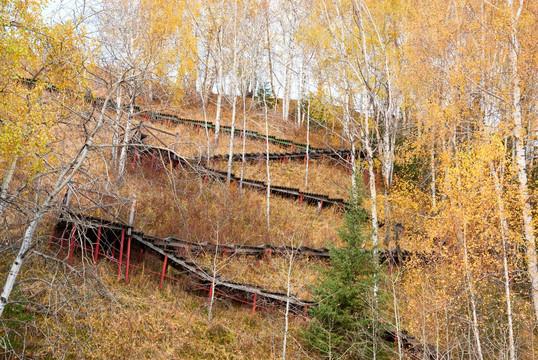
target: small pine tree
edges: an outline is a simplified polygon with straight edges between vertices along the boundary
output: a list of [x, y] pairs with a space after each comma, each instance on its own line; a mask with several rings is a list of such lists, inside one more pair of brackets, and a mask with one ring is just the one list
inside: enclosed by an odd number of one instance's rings
[[345, 223], [339, 231], [340, 236], [346, 245], [342, 248], [336, 248], [330, 244], [331, 262], [329, 269], [321, 269], [321, 280], [313, 287], [314, 297], [319, 306], [311, 307], [310, 314], [313, 320], [302, 333], [303, 338], [311, 349], [329, 358], [362, 359], [372, 359], [375, 351], [377, 358], [382, 358], [381, 347], [375, 345], [374, 341], [379, 344], [380, 325], [376, 313], [383, 305], [384, 301], [379, 293], [374, 297], [374, 285], [379, 282], [380, 269], [376, 267], [373, 252], [364, 249], [364, 244], [369, 238], [365, 225], [368, 217], [366, 212], [362, 205], [362, 182], [356, 181], [359, 185], [350, 198], [352, 199], [345, 217]]
[[266, 106], [270, 109], [273, 109], [276, 103], [276, 100], [269, 84], [267, 83], [263, 83], [261, 87], [259, 88], [255, 97], [257, 101], [259, 106], [262, 107]]

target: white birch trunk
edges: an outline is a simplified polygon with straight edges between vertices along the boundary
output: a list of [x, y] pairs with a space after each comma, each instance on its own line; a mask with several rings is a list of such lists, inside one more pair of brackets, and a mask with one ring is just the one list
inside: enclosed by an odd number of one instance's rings
[[521, 94], [520, 81], [518, 70], [518, 58], [519, 46], [516, 26], [522, 9], [523, 1], [520, 1], [519, 9], [514, 13], [512, 0], [508, 0], [508, 5], [512, 14], [511, 25], [510, 52], [510, 64], [512, 92], [512, 114], [514, 125], [513, 129], [515, 141], [515, 160], [518, 174], [519, 186], [519, 199], [521, 207], [526, 245], [527, 264], [529, 277], [531, 282], [531, 292], [534, 308], [536, 321], [538, 321], [538, 274], [536, 254], [536, 247], [533, 223], [533, 218], [529, 194], [524, 144], [524, 132], [522, 120]]
[[129, 144], [131, 133], [130, 135], [131, 129], [132, 121], [134, 110], [134, 106], [135, 98], [136, 97], [132, 96], [129, 103], [129, 112], [126, 123], [125, 128], [124, 136], [122, 142], [122, 146], [119, 161], [118, 171], [121, 179], [125, 171], [127, 159], [128, 144]]
[[513, 326], [512, 304], [511, 303], [510, 278], [507, 255], [507, 238], [509, 231], [508, 223], [505, 210], [504, 201], [502, 197], [502, 188], [496, 170], [491, 166], [491, 171], [494, 181], [496, 197], [497, 197], [497, 202], [501, 227], [501, 233], [503, 261], [504, 282], [506, 301], [506, 307], [508, 324], [509, 348], [509, 352], [510, 360], [515, 360], [515, 346]]
[[121, 87], [119, 87], [117, 91], [116, 104], [116, 117], [114, 125], [114, 132], [112, 142], [112, 163], [114, 167], [118, 168], [118, 153], [119, 137], [119, 133], [121, 117], [121, 110], [122, 110], [121, 106], [122, 100]]
[[7, 170], [4, 175], [0, 191], [0, 217], [2, 217], [7, 206], [8, 201], [7, 196], [8, 190], [15, 171], [18, 158], [14, 156]]
[[308, 183], [309, 161], [310, 141], [310, 100], [308, 100], [307, 119], [307, 134], [306, 151], [305, 155], [306, 159], [305, 164], [305, 178], [304, 182], [305, 190], [307, 189]]

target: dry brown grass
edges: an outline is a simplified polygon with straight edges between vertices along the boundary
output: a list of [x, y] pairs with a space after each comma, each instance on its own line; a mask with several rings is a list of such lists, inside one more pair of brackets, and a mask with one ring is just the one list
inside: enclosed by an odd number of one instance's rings
[[[318, 215], [315, 207], [300, 204], [296, 201], [275, 197], [271, 197], [271, 229], [267, 231], [266, 220], [266, 200], [264, 194], [248, 189], [241, 192], [236, 185], [230, 186], [209, 180], [205, 185], [203, 178], [197, 174], [162, 169], [158, 172], [149, 172], [146, 167], [140, 167], [127, 178], [120, 193], [127, 198], [138, 193], [135, 223], [135, 228], [152, 235], [161, 237], [172, 236], [196, 242], [214, 241], [218, 239], [220, 243], [289, 245], [293, 241], [296, 246], [325, 247], [327, 243], [340, 244], [336, 229], [342, 222], [342, 216], [329, 209]], [[129, 205], [114, 209], [121, 218], [128, 219]], [[109, 215], [105, 212], [100, 209], [94, 214], [105, 217]]]
[[287, 289], [287, 281], [289, 262], [292, 261], [290, 292], [302, 300], [310, 300], [312, 295], [309, 287], [318, 280], [319, 273], [316, 268], [327, 266], [323, 261], [304, 258], [291, 258], [287, 256], [273, 256], [269, 258], [260, 259], [243, 257], [231, 257], [225, 258], [218, 256], [216, 260], [209, 254], [197, 257], [193, 260], [206, 269], [212, 269], [216, 263], [217, 274], [226, 280], [257, 285], [271, 291], [286, 293]]
[[[298, 188], [303, 191], [324, 194], [328, 195], [333, 198], [340, 198], [347, 199], [349, 195], [351, 178], [348, 171], [342, 166], [336, 164], [331, 160], [316, 160], [309, 161], [308, 181], [308, 185], [304, 187], [306, 168], [303, 161], [290, 161], [283, 163], [276, 161], [270, 161], [270, 172], [271, 184], [274, 185]], [[267, 182], [266, 165], [264, 161], [247, 163], [245, 169], [245, 178], [259, 180]], [[232, 167], [232, 172], [238, 176], [240, 175], [241, 163], [235, 162]], [[217, 168], [221, 170], [226, 171], [227, 162], [221, 161], [217, 163]]]
[[[160, 129], [173, 134], [178, 134], [177, 139], [175, 135], [170, 135], [154, 130], [144, 131], [149, 135], [146, 139], [145, 143], [159, 146], [167, 145], [170, 149], [175, 149], [182, 156], [186, 157], [207, 156], [208, 141], [211, 154], [229, 154], [230, 134], [221, 132], [218, 145], [216, 144], [213, 131], [208, 131], [209, 139], [208, 139], [204, 128], [197, 129], [191, 125], [183, 124], [172, 124], [168, 127], [167, 123], [156, 122], [152, 122], [150, 126]], [[266, 152], [266, 146], [263, 140], [257, 140], [247, 137], [245, 143], [245, 153], [258, 152]], [[242, 153], [242, 140], [237, 134], [234, 139], [234, 145], [233, 149], [234, 153]], [[286, 152], [290, 150], [270, 142], [269, 147], [270, 152]]]

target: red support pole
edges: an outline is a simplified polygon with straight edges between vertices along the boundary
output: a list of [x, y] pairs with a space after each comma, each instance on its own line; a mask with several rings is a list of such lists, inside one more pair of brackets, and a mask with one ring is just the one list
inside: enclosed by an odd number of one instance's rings
[[170, 124], [171, 120], [169, 119], [168, 118], [167, 127], [170, 127]]
[[318, 203], [318, 214], [321, 213], [323, 205], [323, 201], [321, 199]]
[[160, 280], [159, 289], [162, 289], [164, 279], [167, 266], [167, 262], [168, 256], [166, 253], [165, 256], [162, 269], [161, 276]]
[[197, 128], [196, 126], [197, 133], [199, 133], [200, 125], [201, 124], [197, 123]]
[[214, 279], [212, 279], [212, 280], [209, 293], [208, 298], [211, 303], [211, 299], [213, 295], [214, 289]]
[[302, 205], [303, 201], [304, 194], [300, 194], [299, 198], [300, 202], [300, 205]]
[[126, 266], [125, 279], [125, 283], [128, 284], [129, 280], [129, 273], [130, 259], [131, 241], [131, 237], [129, 234], [128, 238], [127, 247], [127, 253]]
[[343, 205], [343, 203], [340, 203], [339, 209], [339, 213], [342, 213]]
[[144, 249], [142, 248], [140, 248], [139, 257], [138, 259], [139, 263], [143, 263], [142, 262], [144, 258]]
[[94, 252], [94, 263], [97, 264], [99, 249], [101, 234], [102, 228], [103, 227], [99, 226], [98, 231], [96, 245]]
[[204, 183], [207, 183], [208, 177], [208, 175], [207, 172], [204, 178]]
[[120, 246], [119, 257], [118, 268], [117, 281], [119, 281], [121, 276], [121, 269], [123, 258], [124, 237], [125, 233], [125, 229], [122, 230]]
[[256, 306], [257, 296], [257, 291], [254, 293], [254, 297], [252, 307], [252, 315], [256, 314], [255, 313]]

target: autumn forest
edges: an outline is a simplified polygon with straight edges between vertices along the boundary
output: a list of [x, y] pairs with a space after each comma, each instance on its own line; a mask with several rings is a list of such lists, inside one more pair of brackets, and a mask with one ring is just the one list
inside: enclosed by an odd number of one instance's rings
[[538, 1], [521, 0], [0, 0], [0, 359], [533, 359], [538, 358], [538, 259], [536, 243], [538, 223]]

